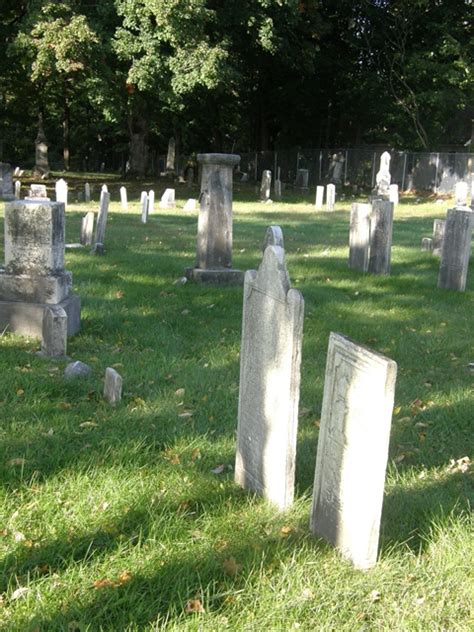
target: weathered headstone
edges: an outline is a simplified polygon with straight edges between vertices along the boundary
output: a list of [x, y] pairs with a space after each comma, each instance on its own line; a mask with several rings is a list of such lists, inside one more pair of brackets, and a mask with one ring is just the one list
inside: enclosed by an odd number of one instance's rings
[[56, 200], [58, 202], [63, 202], [67, 211], [68, 195], [68, 186], [67, 182], [63, 179], [59, 179], [55, 184], [55, 188]]
[[90, 184], [86, 182], [84, 186], [84, 198], [86, 203], [89, 203], [91, 200], [91, 193]]
[[41, 338], [42, 334], [44, 312], [47, 305], [62, 307], [68, 316], [68, 334], [72, 335], [80, 328], [80, 299], [71, 293], [72, 279], [71, 274], [64, 269], [64, 256], [65, 212], [63, 203], [51, 202], [41, 200], [31, 201], [20, 200], [5, 204], [5, 268], [0, 270], [0, 331], [7, 327], [10, 331]]
[[467, 206], [468, 192], [468, 183], [463, 181], [455, 183], [455, 206], [460, 207]]
[[394, 361], [358, 344], [341, 334], [331, 333], [329, 341], [321, 419], [317, 453], [310, 527], [313, 534], [326, 539], [335, 546], [358, 568], [365, 569], [376, 564], [384, 487], [397, 368]]
[[423, 238], [422, 239], [421, 246], [421, 250], [431, 252], [433, 249], [433, 242], [432, 238], [429, 238], [425, 237]]
[[309, 175], [309, 170], [307, 169], [298, 169], [297, 172], [295, 185], [296, 187], [304, 190], [308, 189]]
[[282, 183], [280, 179], [275, 179], [274, 182], [274, 196], [275, 200], [280, 201], [282, 197]]
[[141, 222], [143, 223], [147, 223], [148, 213], [148, 195], [146, 191], [142, 191], [141, 194], [140, 200], [141, 214]]
[[389, 200], [390, 193], [390, 189], [389, 189], [391, 181], [390, 166], [391, 157], [389, 152], [386, 151], [382, 153], [380, 160], [380, 168], [376, 175], [376, 186], [373, 192], [374, 198], [379, 198], [385, 200]]
[[333, 211], [335, 206], [335, 200], [336, 188], [334, 184], [328, 184], [326, 187], [326, 210], [329, 211]]
[[261, 183], [260, 190], [260, 200], [264, 202], [270, 199], [271, 195], [271, 186], [272, 174], [270, 170], [264, 170], [262, 173]]
[[83, 379], [89, 378], [92, 372], [91, 367], [87, 364], [81, 361], [75, 361], [68, 364], [65, 368], [64, 373], [64, 377], [66, 380]]
[[91, 253], [101, 255], [105, 253], [104, 245], [109, 203], [110, 199], [110, 195], [107, 191], [102, 191], [101, 194], [99, 210], [96, 227], [95, 242]]
[[107, 184], [103, 184], [101, 188], [101, 197], [103, 193], [109, 193]]
[[24, 200], [31, 201], [50, 201], [50, 199], [47, 195], [47, 190], [46, 185], [40, 184], [31, 184], [29, 188], [28, 195]]
[[159, 207], [163, 209], [168, 209], [175, 208], [176, 205], [175, 200], [175, 189], [171, 188], [167, 188], [164, 192], [160, 200]]
[[0, 200], [6, 200], [6, 201], [14, 199], [13, 188], [13, 184], [12, 169], [10, 164], [0, 162]]
[[196, 263], [195, 267], [186, 269], [186, 276], [197, 281], [221, 284], [241, 284], [243, 279], [242, 271], [232, 269], [232, 192], [233, 168], [240, 162], [240, 156], [231, 154], [198, 154], [197, 159], [202, 168]]
[[41, 355], [52, 357], [62, 357], [66, 356], [67, 348], [67, 313], [61, 306], [48, 306], [44, 309], [42, 332]]
[[395, 207], [398, 205], [399, 201], [399, 194], [398, 185], [396, 184], [391, 184], [389, 187], [389, 201], [393, 203]]
[[122, 377], [114, 368], [108, 367], [105, 372], [104, 389], [104, 398], [113, 406], [120, 402], [122, 395]]
[[192, 167], [188, 167], [186, 173], [186, 184], [188, 189], [192, 188], [194, 179], [194, 170]]
[[474, 223], [474, 212], [467, 208], [465, 209], [456, 208], [448, 210], [447, 214], [438, 280], [438, 288], [449, 289], [464, 291], [466, 286], [467, 277], [471, 247], [472, 232]]
[[120, 194], [121, 206], [122, 210], [127, 210], [128, 208], [127, 190], [125, 186], [121, 186], [123, 187], [120, 187]]
[[81, 223], [80, 243], [85, 246], [89, 246], [92, 245], [93, 236], [94, 220], [95, 216], [93, 211], [90, 211], [83, 216]]
[[433, 223], [432, 251], [434, 256], [441, 256], [444, 237], [445, 229], [445, 220], [439, 219], [435, 219]]
[[322, 210], [323, 206], [324, 192], [324, 186], [317, 186], [316, 189], [315, 210]]
[[19, 200], [21, 197], [21, 182], [18, 180], [16, 180], [15, 183], [15, 200]]
[[280, 509], [288, 507], [293, 502], [300, 377], [300, 369], [304, 305], [303, 297], [299, 291], [291, 288], [285, 264], [284, 251], [280, 246], [267, 246], [258, 272], [253, 270], [247, 271], [245, 275], [240, 371], [240, 380], [235, 477], [236, 483], [245, 488], [259, 493]]
[[149, 190], [148, 193], [148, 204], [147, 211], [148, 215], [154, 212], [155, 195], [154, 190]]
[[175, 171], [176, 148], [176, 144], [175, 139], [171, 136], [168, 143], [168, 149], [166, 163], [166, 172], [170, 172], [174, 173]]
[[188, 199], [185, 204], [183, 208], [184, 211], [193, 211], [197, 209], [197, 203], [196, 199]]
[[393, 203], [382, 199], [374, 199], [372, 203], [371, 222], [371, 232], [370, 249], [368, 271], [375, 274], [390, 274], [393, 218]]
[[265, 235], [262, 251], [264, 253], [267, 247], [271, 245], [280, 247], [284, 249], [284, 240], [282, 231], [280, 226], [272, 225], [267, 228]]
[[368, 268], [370, 248], [371, 220], [370, 221], [372, 209], [370, 204], [353, 203], [351, 207], [350, 222], [349, 251], [349, 267], [362, 272], [367, 272]]

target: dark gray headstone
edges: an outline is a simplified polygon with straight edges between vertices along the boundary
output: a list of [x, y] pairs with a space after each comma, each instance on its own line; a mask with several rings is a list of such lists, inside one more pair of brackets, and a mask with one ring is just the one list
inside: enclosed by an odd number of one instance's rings
[[390, 274], [393, 218], [393, 211], [394, 207], [393, 203], [387, 200], [378, 199], [374, 199], [372, 204], [371, 223], [371, 239], [369, 260], [368, 271], [375, 274]]

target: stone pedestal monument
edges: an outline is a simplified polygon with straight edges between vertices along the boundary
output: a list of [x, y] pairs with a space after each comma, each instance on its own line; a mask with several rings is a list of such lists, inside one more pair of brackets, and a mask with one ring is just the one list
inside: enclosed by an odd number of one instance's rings
[[232, 269], [232, 192], [233, 168], [240, 163], [240, 156], [232, 154], [198, 154], [197, 158], [202, 168], [200, 207], [198, 222], [197, 253], [195, 267], [186, 269], [186, 276], [197, 281], [220, 284], [243, 284], [243, 273], [239, 270]]
[[390, 200], [390, 186], [391, 182], [390, 165], [391, 157], [389, 152], [386, 151], [382, 153], [380, 160], [380, 168], [376, 175], [376, 185], [372, 193], [372, 199]]
[[53, 307], [62, 308], [67, 316], [67, 334], [72, 335], [80, 329], [80, 298], [71, 293], [72, 275], [64, 267], [65, 235], [65, 211], [63, 203], [43, 201], [20, 201], [8, 202], [5, 206], [5, 267], [0, 270], [0, 330], [6, 329], [12, 332], [42, 338], [44, 312]]

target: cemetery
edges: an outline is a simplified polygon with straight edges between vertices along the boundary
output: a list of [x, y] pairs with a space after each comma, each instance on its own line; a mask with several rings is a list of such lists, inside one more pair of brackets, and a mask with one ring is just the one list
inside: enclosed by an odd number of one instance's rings
[[[468, 87], [454, 73], [468, 71], [455, 45], [467, 47], [464, 11], [446, 12], [443, 1], [426, 11], [390, 2], [353, 6], [324, 3], [222, 3], [109, 3], [41, 2], [23, 9], [10, 3], [0, 24], [7, 45], [0, 64], [6, 117], [0, 120], [0, 542], [0, 630], [33, 632], [253, 630], [462, 631], [472, 629], [473, 573], [474, 274], [472, 256], [474, 225], [473, 135], [465, 142]], [[451, 25], [449, 42], [430, 52], [425, 31], [437, 40], [445, 21]], [[434, 55], [439, 78], [431, 93], [424, 73]], [[445, 63], [445, 78], [456, 97], [438, 94]], [[401, 79], [401, 41], [410, 60]], [[361, 88], [353, 86], [355, 63]]]

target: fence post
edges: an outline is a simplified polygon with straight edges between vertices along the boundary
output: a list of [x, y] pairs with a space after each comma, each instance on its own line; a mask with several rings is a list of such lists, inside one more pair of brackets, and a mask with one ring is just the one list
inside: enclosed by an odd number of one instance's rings
[[345, 159], [344, 178], [344, 185], [345, 187], [348, 183], [347, 182], [348, 161], [348, 151], [346, 148], [345, 153]]
[[255, 152], [255, 169], [254, 178], [257, 183], [258, 180], [258, 152]]
[[438, 191], [438, 180], [439, 162], [439, 158], [440, 156], [438, 152], [436, 155], [436, 160], [435, 165], [436, 167], [435, 172], [434, 191], [436, 194]]

